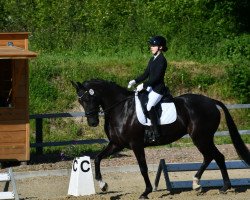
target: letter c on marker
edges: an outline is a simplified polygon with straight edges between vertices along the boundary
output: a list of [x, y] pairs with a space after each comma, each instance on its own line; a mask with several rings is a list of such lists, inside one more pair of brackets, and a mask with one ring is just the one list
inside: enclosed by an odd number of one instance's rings
[[75, 159], [73, 165], [73, 171], [77, 171], [77, 168], [75, 168], [75, 164], [79, 164], [78, 163], [77, 159]]
[[89, 167], [86, 169], [83, 168], [83, 164], [86, 163], [89, 165], [91, 163], [89, 161], [85, 160], [83, 161], [82, 161], [81, 165], [81, 169], [83, 172], [87, 172], [91, 169]]

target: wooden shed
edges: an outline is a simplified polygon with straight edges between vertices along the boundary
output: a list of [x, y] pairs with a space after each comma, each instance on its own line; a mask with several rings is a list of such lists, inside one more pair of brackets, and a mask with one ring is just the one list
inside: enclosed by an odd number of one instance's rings
[[0, 33], [0, 161], [7, 160], [11, 160], [26, 161], [30, 159], [30, 146], [29, 123], [29, 72], [28, 61], [29, 59], [37, 56], [37, 54], [28, 50], [28, 33]]

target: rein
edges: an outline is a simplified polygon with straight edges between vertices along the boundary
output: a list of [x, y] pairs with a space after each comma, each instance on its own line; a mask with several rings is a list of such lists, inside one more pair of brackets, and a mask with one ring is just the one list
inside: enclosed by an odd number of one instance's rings
[[127, 97], [118, 102], [115, 103], [109, 107], [102, 111], [100, 112], [103, 113], [108, 113], [106, 112], [112, 109], [121, 103], [129, 99], [135, 98], [133, 97], [135, 96], [130, 96], [128, 97]]
[[[135, 98], [133, 97], [135, 96], [131, 96], [127, 97], [118, 102], [117, 102], [105, 109], [99, 112], [101, 114], [105, 114], [106, 113], [110, 110], [117, 106], [121, 103], [129, 99]], [[86, 117], [89, 116], [93, 115], [97, 113], [98, 113], [98, 111], [94, 110], [92, 111], [91, 111], [87, 113], [85, 111], [85, 115]]]

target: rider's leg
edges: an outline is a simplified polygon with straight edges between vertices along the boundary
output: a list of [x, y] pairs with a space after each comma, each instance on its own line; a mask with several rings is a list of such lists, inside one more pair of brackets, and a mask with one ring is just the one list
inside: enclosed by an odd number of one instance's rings
[[148, 111], [150, 111], [152, 106], [155, 106], [161, 99], [163, 95], [157, 93], [152, 90], [151, 90], [148, 95], [147, 112]]
[[149, 116], [152, 124], [152, 129], [154, 134], [152, 139], [154, 140], [152, 141], [157, 141], [160, 136], [160, 132], [158, 120], [157, 114], [154, 105], [149, 112]]
[[147, 106], [147, 111], [148, 109], [150, 119], [151, 121], [154, 134], [154, 136], [153, 140], [156, 141], [160, 136], [160, 132], [158, 120], [157, 113], [155, 109], [155, 105], [161, 100], [162, 97], [163, 96], [157, 93], [152, 90], [149, 94], [149, 98]]

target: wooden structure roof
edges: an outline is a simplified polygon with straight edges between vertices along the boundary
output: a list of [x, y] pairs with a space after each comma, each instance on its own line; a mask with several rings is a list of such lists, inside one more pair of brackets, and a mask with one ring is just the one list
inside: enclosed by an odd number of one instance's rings
[[37, 54], [28, 50], [28, 32], [18, 32], [16, 33], [0, 33], [0, 59], [23, 59], [32, 58], [37, 56]]
[[37, 56], [37, 54], [28, 50], [24, 49], [14, 46], [0, 46], [0, 59], [23, 59], [35, 57]]

